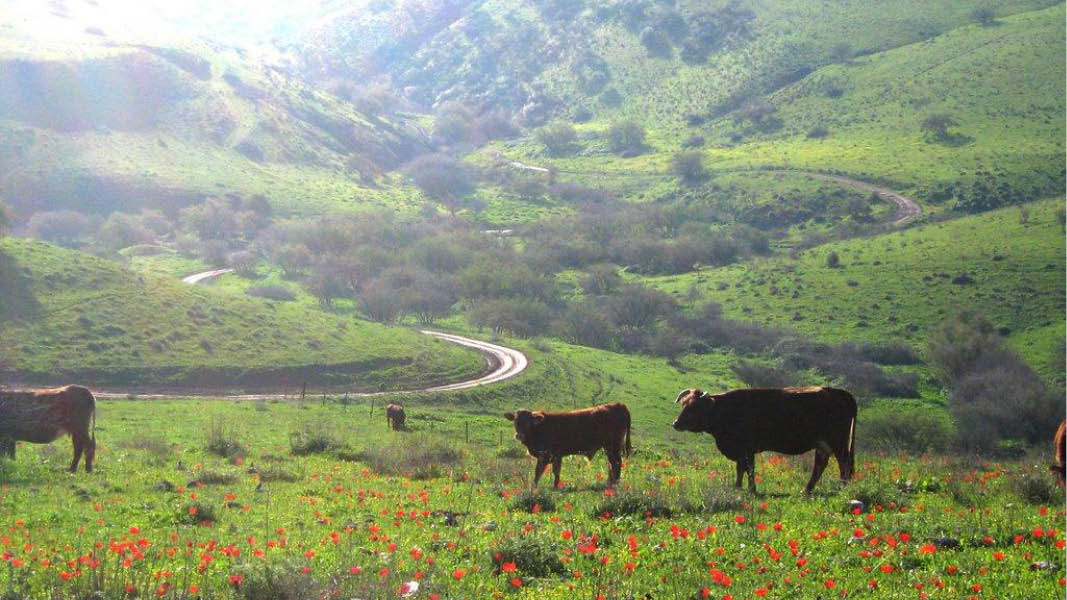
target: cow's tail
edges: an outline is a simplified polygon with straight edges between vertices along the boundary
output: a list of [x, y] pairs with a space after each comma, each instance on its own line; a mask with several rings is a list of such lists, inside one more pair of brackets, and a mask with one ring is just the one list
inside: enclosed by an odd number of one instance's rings
[[850, 428], [848, 446], [848, 457], [847, 459], [848, 465], [847, 472], [848, 470], [847, 480], [851, 480], [854, 476], [855, 468], [855, 450], [854, 437], [856, 421], [856, 417], [854, 413], [850, 422]]
[[629, 456], [632, 452], [631, 435], [631, 417], [627, 408], [626, 413], [626, 421], [625, 450], [625, 455]]

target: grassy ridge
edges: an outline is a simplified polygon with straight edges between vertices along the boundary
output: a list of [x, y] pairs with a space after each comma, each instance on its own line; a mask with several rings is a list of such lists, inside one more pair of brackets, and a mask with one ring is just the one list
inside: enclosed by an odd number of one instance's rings
[[[904, 231], [834, 243], [801, 252], [796, 258], [783, 257], [668, 277], [648, 278], [644, 281], [683, 299], [694, 289], [703, 300], [720, 302], [728, 316], [801, 330], [817, 338], [830, 341], [873, 341], [902, 340], [918, 345], [941, 320], [962, 309], [979, 309], [996, 325], [1015, 335], [1031, 332], [1041, 339], [1056, 335], [1064, 306], [1064, 234], [1055, 214], [1064, 202], [1060, 199], [1029, 203], [1027, 223], [1021, 223], [1019, 207], [927, 225]], [[837, 252], [842, 267], [827, 267], [828, 253]], [[1051, 342], [1031, 340], [1040, 347], [1051, 347]], [[953, 283], [962, 274], [970, 279]]]
[[54, 380], [56, 372], [82, 377], [86, 383], [184, 384], [218, 388], [272, 386], [298, 387], [304, 379], [337, 385], [392, 389], [461, 379], [484, 369], [484, 360], [476, 353], [410, 331], [332, 315], [310, 307], [268, 303], [248, 298], [221, 296], [160, 276], [130, 272], [111, 262], [37, 242], [8, 238], [0, 242], [5, 292], [0, 309], [0, 333], [7, 342], [0, 347], [0, 363], [9, 379]]

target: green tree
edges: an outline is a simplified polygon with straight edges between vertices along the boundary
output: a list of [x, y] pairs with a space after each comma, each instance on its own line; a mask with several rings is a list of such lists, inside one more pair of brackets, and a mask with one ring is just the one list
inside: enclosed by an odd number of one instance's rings
[[460, 210], [468, 205], [468, 196], [475, 191], [472, 174], [465, 164], [444, 154], [430, 154], [421, 156], [412, 161], [406, 169], [409, 176], [425, 195], [445, 206], [453, 216]]
[[671, 157], [671, 165], [672, 169], [684, 182], [689, 183], [697, 182], [705, 177], [707, 173], [703, 165], [704, 153], [694, 150], [678, 152]]
[[996, 24], [996, 12], [992, 7], [986, 6], [975, 8], [970, 14], [971, 18], [986, 28]]
[[613, 123], [608, 130], [608, 135], [609, 145], [612, 151], [618, 153], [639, 150], [644, 146], [646, 132], [643, 126], [636, 122], [631, 120], [624, 120]]
[[537, 132], [537, 138], [545, 147], [549, 154], [554, 155], [561, 155], [570, 151], [577, 136], [574, 127], [568, 123], [557, 121], [540, 128]]
[[929, 116], [923, 121], [920, 127], [921, 131], [933, 133], [939, 139], [945, 139], [949, 134], [948, 129], [959, 124], [951, 115], [944, 113], [938, 113]]
[[7, 232], [10, 227], [11, 219], [9, 210], [3, 202], [0, 202], [0, 238]]

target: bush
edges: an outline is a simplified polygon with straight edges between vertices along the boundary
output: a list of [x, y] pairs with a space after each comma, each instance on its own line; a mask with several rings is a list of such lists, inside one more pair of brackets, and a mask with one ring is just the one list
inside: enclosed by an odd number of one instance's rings
[[67, 247], [77, 247], [83, 239], [92, 233], [89, 220], [84, 214], [71, 210], [59, 210], [33, 213], [27, 225], [27, 233], [32, 237]]
[[703, 499], [702, 510], [709, 513], [722, 512], [735, 512], [743, 510], [746, 504], [745, 500], [741, 495], [739, 491], [731, 487], [721, 486], [710, 487], [704, 494]]
[[829, 130], [824, 126], [816, 126], [807, 133], [807, 137], [811, 139], [821, 139], [827, 137], [829, 134]]
[[672, 513], [671, 508], [664, 502], [648, 494], [632, 490], [621, 490], [603, 498], [593, 509], [591, 513], [593, 518], [599, 518], [607, 513], [613, 516], [630, 515], [638, 515], [644, 517], [670, 517]]
[[836, 251], [832, 251], [827, 255], [826, 262], [826, 266], [829, 268], [839, 268], [840, 264], [840, 258]]
[[421, 436], [408, 436], [403, 441], [367, 448], [358, 454], [358, 459], [367, 464], [377, 473], [387, 475], [402, 475], [415, 479], [428, 479], [442, 476], [444, 468], [460, 465], [465, 453], [457, 447], [441, 439]]
[[880, 404], [863, 409], [857, 420], [856, 435], [857, 445], [866, 449], [890, 451], [900, 451], [912, 454], [921, 454], [928, 451], [942, 451], [948, 448], [954, 437], [954, 431], [950, 420], [943, 410], [929, 407], [911, 406], [896, 404]]
[[323, 420], [306, 422], [299, 431], [290, 432], [290, 450], [293, 455], [302, 456], [324, 453], [343, 449], [345, 445], [330, 422]]
[[1028, 503], [1036, 505], [1054, 506], [1062, 504], [1064, 499], [1063, 491], [1058, 486], [1054, 477], [1046, 469], [1039, 469], [1035, 472], [1025, 472], [1013, 478], [1011, 487], [1013, 492]]
[[555, 122], [540, 128], [537, 132], [537, 138], [545, 147], [549, 154], [554, 155], [561, 155], [570, 151], [577, 136], [576, 132], [573, 126], [564, 122]]
[[743, 360], [730, 365], [730, 369], [738, 379], [751, 387], [765, 387], [776, 388], [792, 386], [798, 384], [798, 374], [794, 371], [775, 365]]
[[199, 474], [197, 481], [206, 485], [232, 484], [237, 481], [238, 477], [236, 472], [230, 471], [223, 471], [210, 469], [206, 469]]
[[628, 120], [613, 122], [608, 131], [608, 137], [610, 149], [616, 153], [621, 153], [629, 151], [639, 151], [644, 147], [645, 131], [644, 127], [634, 121]]
[[277, 284], [265, 284], [251, 286], [247, 288], [245, 293], [250, 296], [263, 298], [278, 301], [294, 301], [296, 298], [296, 294], [293, 290], [286, 286]]
[[921, 360], [911, 347], [901, 342], [887, 342], [874, 344], [870, 343], [860, 345], [857, 350], [860, 355], [873, 362], [884, 365], [906, 365], [921, 364]]
[[221, 420], [213, 420], [209, 429], [206, 451], [217, 456], [225, 458], [231, 458], [246, 455], [246, 449], [237, 438], [236, 434], [224, 424]]
[[216, 511], [212, 505], [198, 502], [185, 505], [178, 509], [176, 516], [176, 521], [180, 524], [193, 525], [197, 525], [205, 523], [214, 523], [218, 520]]
[[900, 506], [906, 504], [907, 496], [897, 485], [876, 476], [871, 478], [860, 478], [852, 481], [842, 492], [850, 498], [862, 501], [868, 508], [879, 504], [887, 508], [891, 503]]
[[278, 481], [285, 482], [294, 482], [300, 479], [298, 475], [276, 464], [273, 464], [261, 467], [256, 467], [254, 471], [258, 476], [259, 482], [274, 482]]
[[691, 183], [696, 182], [704, 178], [707, 173], [703, 165], [703, 153], [699, 151], [692, 150], [679, 152], [672, 156], [671, 161], [671, 167], [674, 173], [680, 177], [684, 182]]
[[563, 563], [559, 560], [557, 547], [554, 543], [525, 535], [516, 535], [503, 538], [494, 546], [489, 548], [490, 560], [498, 567], [506, 563], [514, 563], [518, 571], [527, 576], [536, 577], [545, 577], [555, 574], [562, 574], [567, 572]]
[[301, 569], [304, 565], [286, 560], [281, 562], [249, 561], [235, 565], [234, 570], [244, 578], [241, 584], [235, 588], [237, 597], [247, 600], [318, 600], [330, 594], [322, 589], [323, 585], [312, 576]]
[[527, 512], [535, 512], [535, 507], [538, 512], [551, 512], [555, 510], [555, 504], [553, 499], [549, 492], [538, 490], [533, 491], [524, 491], [514, 497], [512, 504], [513, 510], [521, 510]]

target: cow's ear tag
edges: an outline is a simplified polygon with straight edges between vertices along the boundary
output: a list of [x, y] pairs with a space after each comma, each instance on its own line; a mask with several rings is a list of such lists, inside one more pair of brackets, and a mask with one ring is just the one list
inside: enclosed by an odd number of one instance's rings
[[541, 424], [544, 420], [544, 414], [540, 413], [538, 413], [533, 415], [533, 420], [535, 425], [537, 425]]
[[504, 413], [504, 417], [510, 421], [514, 421], [515, 419], [515, 413], [513, 412], [506, 412], [508, 413]]

